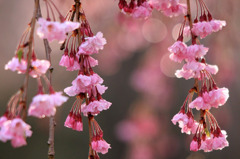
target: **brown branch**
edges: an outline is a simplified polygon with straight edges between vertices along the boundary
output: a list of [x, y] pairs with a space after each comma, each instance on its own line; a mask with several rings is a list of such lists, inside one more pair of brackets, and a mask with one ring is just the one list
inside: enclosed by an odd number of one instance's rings
[[[54, 159], [55, 157], [54, 141], [54, 137], [55, 127], [56, 125], [54, 116], [51, 116], [49, 119], [49, 137], [48, 142], [47, 142], [49, 146], [48, 155], [48, 159]], [[51, 59], [51, 54], [52, 50], [47, 39], [43, 39], [44, 47], [45, 47], [46, 59], [50, 62], [50, 66], [48, 74], [48, 78], [51, 85], [52, 83], [52, 75], [53, 69]], [[42, 15], [40, 6], [39, 4], [38, 11], [38, 15], [37, 19], [41, 17], [42, 17]]]
[[22, 116], [23, 120], [26, 120], [27, 108], [26, 104], [27, 102], [27, 94], [29, 79], [29, 74], [31, 67], [31, 61], [33, 50], [32, 52], [33, 46], [34, 30], [35, 30], [36, 18], [39, 5], [39, 0], [35, 0], [35, 3], [33, 16], [31, 20], [31, 29], [28, 43], [29, 49], [27, 56], [27, 66], [26, 75], [24, 80], [23, 91], [24, 91], [23, 94], [23, 102], [22, 100], [23, 104], [23, 114]]

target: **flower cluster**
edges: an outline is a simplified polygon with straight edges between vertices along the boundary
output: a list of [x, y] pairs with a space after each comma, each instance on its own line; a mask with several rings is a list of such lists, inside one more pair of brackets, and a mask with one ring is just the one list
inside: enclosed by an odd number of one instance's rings
[[[77, 77], [72, 81], [72, 85], [64, 89], [65, 93], [70, 96], [76, 96], [76, 100], [72, 107], [64, 125], [67, 127], [77, 131], [83, 131], [82, 114], [88, 118], [89, 123], [90, 143], [89, 158], [99, 158], [98, 153], [100, 152], [103, 154], [107, 153], [110, 146], [103, 138], [103, 133], [100, 127], [94, 118], [94, 117], [104, 110], [109, 109], [112, 103], [107, 101], [102, 98], [103, 93], [106, 91], [107, 87], [103, 85], [103, 80], [98, 74], [93, 71], [93, 67], [98, 66], [98, 61], [90, 56], [94, 54], [98, 54], [101, 49], [102, 51], [107, 40], [103, 37], [103, 33], [99, 32], [95, 35], [92, 32], [85, 15], [81, 6], [80, 7], [80, 26], [77, 31], [73, 32], [63, 44], [64, 53], [58, 65], [65, 67], [67, 71], [78, 71]], [[71, 17], [76, 13], [71, 11], [68, 16]], [[75, 4], [71, 10], [76, 10]]]
[[170, 17], [175, 16], [177, 16], [186, 12], [186, 5], [178, 2], [180, 1], [178, 0], [131, 0], [128, 5], [127, 0], [119, 0], [119, 1], [118, 5], [122, 12], [130, 14], [132, 17], [139, 18], [143, 18], [145, 19], [151, 16], [153, 11], [153, 9], [155, 9], [162, 12], [165, 15]]
[[[199, 8], [200, 6], [201, 14], [199, 17], [197, 12], [193, 25], [191, 21], [191, 16], [186, 16], [185, 20], [180, 29], [178, 40], [173, 45], [169, 47], [170, 55], [170, 60], [181, 63], [183, 60], [185, 63], [182, 69], [176, 71], [175, 75], [179, 78], [184, 78], [187, 80], [193, 78], [195, 79], [195, 83], [194, 87], [190, 90], [186, 100], [185, 101], [178, 114], [173, 117], [172, 121], [174, 124], [179, 123], [182, 133], [190, 134], [194, 134], [193, 140], [190, 145], [190, 150], [193, 151], [204, 150], [202, 151], [208, 152], [214, 150], [220, 150], [225, 147], [229, 145], [227, 139], [226, 141], [227, 136], [225, 131], [220, 129], [219, 125], [214, 117], [210, 112], [210, 108], [217, 108], [220, 106], [224, 105], [229, 97], [229, 92], [227, 88], [219, 88], [211, 75], [215, 75], [218, 71], [218, 67], [215, 65], [210, 65], [206, 63], [205, 55], [206, 55], [209, 49], [205, 46], [201, 45], [197, 38], [203, 38], [212, 33], [220, 30], [226, 25], [226, 21], [214, 20], [205, 4], [202, 0], [197, 0], [197, 8]], [[186, 31], [192, 35], [192, 45], [187, 46], [183, 41]], [[192, 112], [194, 108], [200, 111], [200, 120], [198, 121], [194, 120], [194, 116]], [[189, 26], [185, 27], [186, 19], [190, 20], [189, 21]], [[193, 100], [194, 93], [197, 93], [198, 97]], [[189, 12], [188, 15], [192, 15]]]

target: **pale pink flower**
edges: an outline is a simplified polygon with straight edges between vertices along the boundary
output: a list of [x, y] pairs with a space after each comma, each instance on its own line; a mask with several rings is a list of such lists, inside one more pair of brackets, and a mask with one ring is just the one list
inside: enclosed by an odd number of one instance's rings
[[212, 74], [217, 74], [218, 70], [219, 70], [217, 65], [212, 65], [206, 64], [205, 69], [206, 71]]
[[107, 153], [109, 148], [111, 148], [110, 145], [111, 144], [108, 144], [105, 140], [101, 139], [103, 140], [99, 140], [93, 141], [91, 143], [92, 149], [98, 153], [106, 154]]
[[[70, 71], [80, 70], [80, 65], [78, 61], [77, 62], [77, 58], [76, 60], [75, 57], [73, 61], [70, 61], [70, 64], [68, 68], [67, 66], [67, 69], [65, 70]], [[70, 60], [71, 60], [71, 59], [70, 58]]]
[[171, 52], [170, 56], [168, 57], [172, 60], [176, 62], [177, 62], [181, 63], [183, 59], [187, 58], [186, 57], [187, 45], [184, 43], [180, 41], [175, 42], [172, 46], [171, 45], [168, 49], [170, 53]]
[[193, 139], [190, 145], [190, 151], [198, 151], [199, 149], [198, 142], [194, 140]]
[[173, 16], [175, 17], [178, 16], [182, 14], [185, 14], [186, 12], [186, 10], [187, 8], [185, 4], [177, 3], [176, 4], [172, 3], [171, 2], [170, 6], [169, 6], [166, 8], [162, 8], [162, 10], [161, 10], [164, 14], [165, 15], [170, 17], [174, 17]]
[[190, 60], [190, 61], [195, 59], [196, 58], [203, 58], [201, 57], [205, 56], [209, 49], [208, 48], [203, 46], [204, 45], [200, 45], [194, 44], [196, 45], [191, 45], [187, 47], [186, 55], [186, 59]]
[[0, 140], [2, 140], [4, 142], [8, 141], [6, 140], [11, 140], [11, 143], [14, 148], [23, 146], [27, 144], [26, 141], [26, 137], [30, 137], [32, 135], [32, 131], [30, 130], [31, 126], [25, 123], [22, 119], [18, 118], [13, 118], [15, 119], [5, 121], [1, 127], [0, 134]]
[[212, 107], [218, 108], [216, 107], [221, 106], [225, 104], [229, 97], [229, 91], [228, 89], [224, 87], [225, 88], [221, 88], [215, 89], [209, 92], [210, 96], [211, 94], [212, 99], [211, 103]]
[[89, 55], [86, 59], [85, 61], [84, 59], [84, 66], [87, 67], [90, 65], [92, 67], [94, 67], [98, 65], [98, 60], [95, 59], [90, 56]]
[[142, 18], [146, 19], [150, 17], [152, 14], [153, 7], [152, 9], [151, 5], [148, 4], [148, 2], [145, 2], [139, 6], [134, 8], [131, 14], [134, 18]]
[[196, 108], [198, 110], [203, 109], [201, 110], [211, 109], [213, 107], [218, 108], [218, 106], [220, 106], [224, 105], [229, 97], [229, 90], [226, 88], [222, 88], [220, 89], [215, 89], [211, 91], [207, 92], [207, 91], [202, 93], [202, 96], [197, 97], [194, 101], [192, 101], [189, 105], [190, 108]]
[[104, 85], [97, 84], [96, 86], [98, 93], [102, 95], [103, 93], [104, 95], [105, 91], [109, 88]]
[[46, 73], [50, 66], [50, 62], [46, 60], [41, 60], [35, 59], [37, 60], [33, 60], [31, 63], [32, 68], [30, 72], [30, 75], [34, 78], [36, 78]]
[[211, 26], [210, 22], [202, 21], [204, 22], [198, 22], [193, 24], [192, 32], [197, 36], [200, 36], [201, 39], [206, 37], [208, 35], [212, 33], [213, 31], [212, 24]]
[[0, 128], [2, 126], [4, 122], [8, 120], [6, 116], [4, 114], [0, 119]]
[[192, 30], [193, 32], [196, 36], [200, 36], [200, 38], [204, 38], [205, 37], [213, 32], [216, 32], [222, 29], [223, 26], [226, 26], [226, 22], [225, 21], [217, 20], [212, 20], [208, 22], [206, 22], [206, 21], [194, 23], [193, 26]]
[[84, 42], [79, 46], [78, 57], [81, 54], [87, 55], [91, 55], [95, 53], [98, 53], [98, 51], [103, 49], [103, 48], [106, 43], [106, 39], [104, 37], [103, 39], [103, 34], [102, 32], [98, 32], [95, 36], [91, 37], [87, 37], [85, 42]]
[[185, 26], [183, 32], [183, 36], [186, 37], [190, 37], [191, 35], [190, 26]]
[[193, 135], [196, 131], [198, 124], [193, 118], [191, 115], [188, 115], [184, 113], [184, 115], [182, 112], [177, 114], [173, 117], [172, 121], [175, 126], [178, 121], [179, 125], [180, 129], [181, 127], [181, 132], [183, 133], [190, 134], [192, 133]]
[[64, 41], [65, 40], [67, 36], [66, 33], [74, 30], [80, 27], [80, 23], [67, 21], [61, 22], [63, 23], [52, 21], [48, 21], [42, 18], [40, 18], [39, 17], [38, 22], [40, 25], [40, 26], [37, 30], [37, 34], [38, 34], [40, 38], [49, 40], [51, 43], [54, 40], [58, 40], [60, 43]]
[[201, 143], [200, 150], [203, 150], [205, 152], [209, 152], [213, 150], [212, 145], [213, 147], [213, 141], [212, 137], [207, 137], [204, 142], [202, 139]]
[[216, 74], [218, 71], [218, 67], [215, 65], [211, 65], [204, 63], [198, 62], [194, 60], [192, 61], [190, 61], [185, 64], [184, 65], [182, 69], [181, 70], [177, 70], [175, 74], [177, 78], [185, 78], [187, 80], [191, 78], [196, 78], [201, 79], [201, 71], [205, 70], [206, 71], [207, 71], [212, 74]]
[[65, 123], [64, 124], [65, 127], [72, 128], [74, 130], [79, 131], [83, 131], [83, 125], [81, 117], [81, 115], [76, 115], [71, 112], [70, 112], [67, 118], [66, 119]]
[[187, 80], [191, 78], [199, 78], [201, 77], [200, 74], [201, 71], [204, 70], [205, 66], [205, 64], [195, 61], [191, 61], [187, 63], [186, 63], [181, 70], [177, 70], [175, 74], [177, 78], [185, 78]]
[[221, 150], [225, 147], [228, 147], [229, 145], [229, 144], [226, 138], [227, 138], [227, 134], [226, 131], [222, 130], [218, 137], [213, 137], [212, 142], [212, 148], [215, 150]]
[[186, 8], [187, 8], [185, 4], [183, 4], [179, 3], [179, 0], [149, 0], [148, 3], [154, 8], [160, 11], [161, 10], [165, 15], [170, 17], [177, 16], [181, 14], [185, 14], [186, 12]]
[[52, 94], [39, 94], [34, 97], [32, 103], [31, 103], [28, 111], [28, 115], [33, 116], [40, 118], [44, 118], [46, 116], [50, 117], [51, 116], [55, 115], [56, 111], [56, 106], [60, 106], [65, 102], [66, 102], [68, 98], [64, 96], [60, 95], [63, 93], [61, 92], [56, 92]]
[[211, 20], [210, 23], [212, 27], [213, 32], [218, 32], [216, 31], [222, 30], [222, 27], [226, 26], [226, 21], [216, 20]]
[[27, 62], [22, 58], [20, 61], [17, 57], [13, 57], [5, 66], [5, 70], [18, 71], [18, 73], [25, 73], [27, 68]]
[[62, 54], [61, 61], [60, 59], [59, 65], [67, 68], [70, 67], [70, 57], [69, 56], [64, 54], [63, 56]]
[[72, 86], [68, 87], [64, 89], [64, 92], [70, 96], [74, 96], [80, 93], [90, 92], [90, 91], [92, 87], [98, 85], [96, 84], [101, 84], [103, 83], [103, 79], [98, 75], [95, 72], [94, 74], [89, 76], [83, 75], [80, 74], [72, 83]]
[[81, 109], [81, 110], [84, 115], [84, 116], [88, 116], [88, 113], [91, 113], [93, 115], [98, 115], [101, 111], [109, 109], [112, 104], [112, 103], [109, 102], [103, 99], [98, 100], [100, 101], [96, 100], [94, 101], [89, 103], [87, 106], [86, 103], [82, 104]]
[[173, 117], [171, 121], [172, 121], [175, 126], [177, 122], [179, 123], [179, 127], [181, 127], [181, 128], [188, 123], [188, 118], [187, 114], [183, 113], [185, 114], [181, 113], [176, 114], [174, 117]]

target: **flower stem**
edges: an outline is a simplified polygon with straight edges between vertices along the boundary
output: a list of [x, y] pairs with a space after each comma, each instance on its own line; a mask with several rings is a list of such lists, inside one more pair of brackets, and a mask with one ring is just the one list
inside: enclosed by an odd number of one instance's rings
[[23, 90], [24, 91], [23, 94], [23, 102], [22, 100], [23, 105], [23, 109], [22, 113], [23, 112], [22, 116], [23, 120], [26, 120], [27, 110], [27, 105], [26, 107], [27, 99], [27, 94], [29, 78], [29, 74], [31, 67], [31, 63], [33, 44], [34, 33], [36, 21], [36, 18], [39, 5], [39, 0], [35, 0], [35, 3], [33, 16], [31, 22], [31, 29], [29, 37], [29, 42], [28, 40], [29, 45], [27, 46], [29, 46], [29, 50], [27, 56], [28, 54], [27, 63], [27, 68], [25, 77], [24, 81]]
[[[54, 133], [56, 124], [55, 121], [55, 117], [53, 116], [52, 115], [49, 119], [49, 135], [48, 142], [47, 142], [49, 146], [48, 153], [48, 159], [54, 159], [55, 157], [54, 140]], [[48, 74], [48, 79], [51, 86], [52, 83], [52, 75], [53, 69], [51, 61], [51, 51], [52, 51], [48, 41], [47, 39], [43, 39], [44, 47], [45, 47], [46, 59], [50, 62], [50, 66]], [[37, 19], [41, 17], [42, 17], [40, 5], [39, 4], [38, 11], [38, 15]], [[50, 89], [50, 87], [48, 88]], [[48, 91], [50, 92], [50, 90]]]

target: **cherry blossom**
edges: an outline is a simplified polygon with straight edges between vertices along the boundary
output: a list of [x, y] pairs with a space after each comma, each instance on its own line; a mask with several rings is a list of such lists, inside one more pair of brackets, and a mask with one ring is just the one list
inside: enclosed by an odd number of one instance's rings
[[86, 103], [82, 104], [81, 108], [82, 107], [81, 109], [82, 113], [86, 116], [88, 116], [88, 113], [91, 113], [93, 115], [98, 115], [101, 111], [109, 109], [109, 107], [113, 104], [103, 99], [98, 100], [100, 101], [96, 100], [91, 102], [87, 105], [85, 104]]
[[15, 56], [15, 57], [12, 58], [5, 66], [5, 70], [18, 71], [18, 73], [25, 73], [27, 68], [27, 64], [26, 60], [22, 59], [24, 58], [19, 59], [19, 58]]
[[133, 9], [132, 14], [131, 12], [132, 17], [137, 18], [142, 18], [146, 19], [152, 15], [152, 10], [153, 10], [151, 6], [148, 2], [144, 2], [143, 4]]
[[197, 36], [200, 36], [200, 38], [205, 38], [205, 37], [213, 32], [216, 32], [222, 29], [223, 26], [226, 26], [226, 22], [224, 21], [216, 20], [212, 20], [208, 22], [206, 21], [198, 22], [193, 24], [192, 32]]
[[83, 125], [81, 115], [76, 115], [71, 112], [70, 112], [64, 124], [65, 127], [72, 128], [74, 130], [79, 131], [83, 131]]
[[211, 109], [213, 107], [218, 108], [218, 106], [221, 106], [225, 104], [229, 96], [229, 92], [227, 88], [222, 88], [218, 89], [214, 89], [211, 91], [207, 92], [207, 91], [202, 93], [202, 96], [197, 97], [194, 101], [192, 101], [189, 105], [190, 108], [196, 108], [198, 110], [203, 109], [203, 110], [207, 109]]
[[183, 59], [184, 60], [186, 58], [187, 46], [186, 44], [181, 41], [178, 41], [176, 42], [171, 46], [168, 48], [169, 52], [171, 52], [170, 56], [169, 56], [171, 60], [175, 61], [176, 62], [181, 63]]
[[95, 36], [91, 37], [87, 37], [85, 42], [84, 42], [79, 46], [79, 50], [77, 54], [79, 55], [83, 54], [86, 55], [90, 55], [98, 53], [98, 51], [103, 49], [103, 48], [106, 43], [106, 39], [104, 37], [103, 39], [103, 34], [102, 32], [98, 32]]
[[26, 145], [27, 145], [26, 141], [26, 137], [31, 137], [32, 133], [31, 129], [30, 131], [31, 126], [25, 123], [22, 119], [18, 118], [13, 118], [15, 119], [5, 121], [1, 126], [0, 133], [0, 140], [4, 142], [8, 141], [6, 140], [11, 140], [11, 142], [12, 146], [16, 148], [19, 147]]
[[64, 89], [64, 92], [70, 96], [74, 96], [80, 93], [90, 92], [89, 91], [91, 90], [92, 86], [96, 86], [97, 84], [101, 84], [103, 83], [103, 79], [98, 75], [94, 73], [93, 75], [88, 76], [80, 74], [72, 83], [72, 86], [68, 87]]
[[110, 145], [111, 144], [108, 144], [105, 140], [101, 139], [100, 140], [92, 141], [91, 143], [92, 149], [99, 153], [106, 154], [107, 153], [109, 148], [111, 148]]
[[37, 33], [41, 39], [46, 39], [51, 42], [54, 40], [56, 40], [60, 42], [61, 43], [67, 38], [66, 33], [74, 30], [80, 27], [80, 23], [67, 21], [62, 22], [62, 23], [54, 21], [49, 21], [43, 18], [39, 18], [38, 21], [38, 22], [40, 25], [41, 26], [37, 29]]
[[57, 106], [61, 106], [64, 102], [66, 102], [68, 98], [64, 96], [62, 96], [62, 92], [56, 92], [52, 94], [39, 94], [34, 97], [31, 103], [28, 111], [28, 115], [33, 116], [40, 118], [44, 118], [46, 116], [50, 117], [51, 116], [55, 115]]

